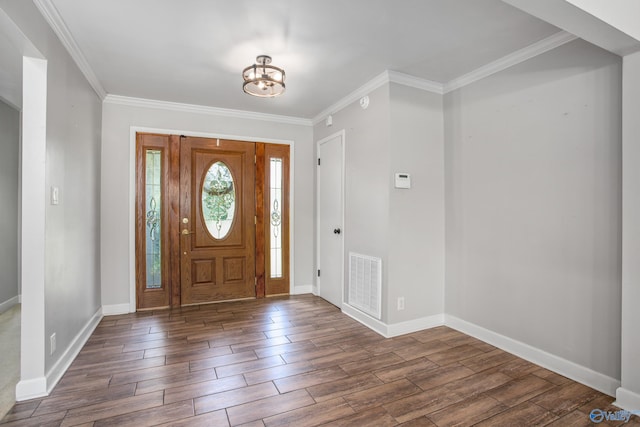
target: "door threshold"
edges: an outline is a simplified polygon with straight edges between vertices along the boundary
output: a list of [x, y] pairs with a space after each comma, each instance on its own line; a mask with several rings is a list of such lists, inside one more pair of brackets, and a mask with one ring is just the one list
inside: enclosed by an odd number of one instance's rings
[[189, 307], [194, 306], [207, 305], [232, 302], [240, 301], [253, 300], [258, 299], [255, 297], [246, 297], [248, 298], [243, 298], [224, 300], [217, 301], [201, 302], [186, 304], [182, 304], [181, 307]]

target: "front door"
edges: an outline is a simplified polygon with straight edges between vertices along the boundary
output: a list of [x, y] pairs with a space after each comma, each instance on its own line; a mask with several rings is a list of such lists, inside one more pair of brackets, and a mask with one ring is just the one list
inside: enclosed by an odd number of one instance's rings
[[255, 143], [191, 137], [180, 137], [180, 200], [179, 204], [181, 305], [255, 297]]

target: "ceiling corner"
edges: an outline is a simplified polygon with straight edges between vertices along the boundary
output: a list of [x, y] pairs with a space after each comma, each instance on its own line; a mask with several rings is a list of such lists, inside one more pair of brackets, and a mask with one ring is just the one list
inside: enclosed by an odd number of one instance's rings
[[466, 74], [456, 78], [448, 82], [444, 85], [444, 93], [447, 93], [482, 79], [544, 53], [577, 39], [578, 37], [565, 31], [560, 31], [552, 35], [517, 51], [496, 60]]
[[406, 74], [394, 71], [388, 70], [389, 81], [391, 82], [434, 93], [441, 95], [444, 93], [444, 85], [441, 83], [421, 78], [416, 77]]
[[72, 58], [91, 86], [100, 99], [104, 100], [107, 95], [106, 91], [90, 66], [58, 11], [51, 0], [34, 0], [35, 4], [43, 16]]

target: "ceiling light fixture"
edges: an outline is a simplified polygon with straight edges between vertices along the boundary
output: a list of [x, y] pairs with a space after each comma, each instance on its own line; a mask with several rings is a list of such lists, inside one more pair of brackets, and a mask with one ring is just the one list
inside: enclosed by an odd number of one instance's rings
[[281, 95], [285, 90], [285, 74], [284, 70], [276, 66], [270, 65], [272, 60], [270, 56], [265, 55], [261, 55], [256, 58], [256, 64], [249, 66], [244, 69], [242, 74], [244, 80], [243, 89], [245, 93], [259, 97], [275, 97]]

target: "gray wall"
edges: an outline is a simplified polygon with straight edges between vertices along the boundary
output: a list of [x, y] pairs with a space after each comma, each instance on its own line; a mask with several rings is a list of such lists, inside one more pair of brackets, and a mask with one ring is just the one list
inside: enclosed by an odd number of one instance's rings
[[102, 156], [102, 186], [101, 190], [102, 204], [102, 305], [130, 304], [130, 293], [131, 261], [134, 254], [130, 252], [130, 232], [133, 220], [130, 208], [133, 198], [131, 191], [132, 174], [130, 168], [133, 154], [131, 144], [131, 126], [144, 127], [177, 132], [193, 132], [210, 133], [271, 140], [289, 140], [294, 141], [294, 233], [294, 286], [310, 286], [313, 282], [313, 179], [313, 167], [312, 128], [308, 126], [292, 125], [265, 121], [223, 117], [204, 114], [119, 105], [105, 102], [103, 111]]
[[0, 201], [0, 236], [4, 236], [0, 240], [0, 305], [19, 295], [18, 282], [18, 219], [19, 159], [20, 144], [19, 139], [20, 113], [0, 100]]
[[[314, 127], [314, 139], [318, 141], [340, 130], [345, 129], [345, 257], [350, 251], [383, 258], [382, 321], [387, 324], [414, 320], [443, 313], [444, 259], [444, 165], [442, 96], [393, 83], [383, 85], [369, 94], [370, 106], [364, 111], [357, 101], [332, 115], [334, 124], [328, 128], [323, 121]], [[412, 190], [394, 189], [394, 172], [406, 172], [412, 175]], [[405, 311], [397, 311], [397, 297], [405, 297]], [[348, 287], [348, 259], [345, 258], [345, 288]]]
[[341, 130], [345, 130], [345, 207], [344, 241], [345, 251], [345, 298], [348, 285], [348, 253], [353, 252], [381, 258], [383, 263], [382, 278], [382, 320], [386, 322], [388, 314], [384, 297], [388, 292], [388, 270], [389, 178], [390, 174], [389, 155], [390, 115], [389, 84], [386, 84], [368, 94], [371, 103], [365, 111], [356, 101], [333, 115], [333, 125], [328, 127], [322, 122], [314, 126], [313, 137], [316, 142]]
[[640, 324], [640, 310], [638, 310], [638, 301], [640, 301], [640, 120], [640, 53], [624, 56], [623, 99], [623, 240], [622, 279], [622, 387], [626, 390], [636, 394], [636, 402], [640, 395], [640, 337], [638, 333], [638, 328]]
[[[45, 284], [45, 335], [43, 339], [46, 348], [45, 373], [53, 366], [78, 334], [100, 307], [100, 228], [100, 158], [101, 102], [57, 37], [36, 8], [32, 1], [2, 0], [0, 6], [20, 28], [25, 35], [48, 60], [47, 99], [46, 186], [48, 195], [50, 186], [60, 187], [60, 204], [56, 206], [48, 205], [46, 213]], [[54, 331], [57, 335], [57, 352], [49, 356], [49, 337]]]
[[[388, 324], [395, 323], [443, 313], [444, 281], [444, 234], [445, 230], [444, 211], [444, 134], [443, 99], [441, 95], [393, 83], [390, 86], [391, 112], [391, 126], [389, 146], [390, 173], [388, 177], [389, 199], [389, 255]], [[411, 174], [412, 189], [395, 189], [393, 179], [396, 172], [407, 172]], [[405, 311], [397, 311], [397, 297], [405, 297]]]
[[620, 378], [621, 234], [621, 59], [583, 41], [577, 40], [451, 93], [445, 95], [446, 197], [446, 284], [445, 311], [449, 314], [576, 363], [613, 378]]

